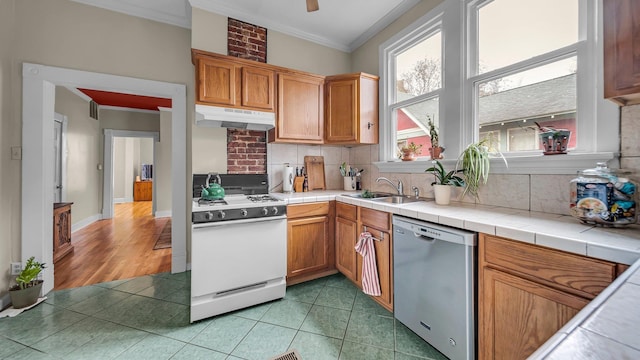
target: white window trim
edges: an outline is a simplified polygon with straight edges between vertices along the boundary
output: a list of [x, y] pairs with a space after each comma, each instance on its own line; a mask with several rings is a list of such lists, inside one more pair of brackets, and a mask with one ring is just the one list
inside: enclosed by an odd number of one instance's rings
[[[449, 159], [442, 161], [445, 166], [455, 166], [454, 159], [467, 144], [477, 140], [477, 125], [473, 119], [475, 103], [473, 93], [474, 89], [467, 77], [466, 59], [467, 53], [465, 46], [469, 25], [466, 14], [468, 5], [476, 2], [468, 0], [445, 0], [445, 1], [381, 45], [379, 49], [380, 72], [382, 82], [380, 107], [381, 123], [379, 154], [380, 161], [374, 163], [381, 172], [420, 173], [432, 164], [430, 160], [420, 160], [412, 162], [402, 162], [392, 157], [395, 147], [394, 131], [396, 124], [390, 106], [393, 102], [395, 84], [389, 80], [394, 72], [394, 63], [386, 60], [401, 48], [406, 48], [408, 41], [413, 41], [436, 21], [441, 21], [443, 44], [443, 88], [440, 94], [440, 138], [447, 150], [444, 155]], [[508, 167], [499, 159], [492, 159], [492, 173], [519, 174], [574, 174], [579, 170], [593, 167], [596, 162], [607, 161], [612, 168], [619, 167], [620, 108], [604, 98], [603, 83], [602, 0], [592, 1], [580, 0], [581, 19], [591, 17], [594, 21], [589, 22], [579, 21], [579, 39], [588, 39], [571, 46], [556, 50], [553, 54], [562, 57], [574, 51], [578, 54], [579, 62], [588, 62], [579, 66], [577, 74], [577, 111], [580, 115], [578, 148], [565, 155], [545, 156], [539, 151], [504, 154], [508, 161]], [[475, 77], [474, 81], [495, 76], [494, 71]], [[534, 64], [540, 60], [535, 58], [517, 64]], [[445, 121], [458, 118], [462, 121]], [[446, 134], [458, 134], [457, 138]], [[471, 42], [470, 47], [476, 46], [475, 42]]]

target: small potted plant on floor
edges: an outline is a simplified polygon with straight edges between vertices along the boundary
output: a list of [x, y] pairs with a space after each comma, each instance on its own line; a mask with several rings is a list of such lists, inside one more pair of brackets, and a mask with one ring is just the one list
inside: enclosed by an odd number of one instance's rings
[[431, 142], [431, 148], [429, 148], [430, 157], [434, 160], [440, 159], [443, 157], [440, 153], [444, 152], [444, 148], [439, 145], [439, 138], [437, 130], [433, 121], [431, 117], [427, 116], [428, 120], [428, 124]]
[[401, 155], [401, 160], [404, 161], [412, 161], [416, 159], [418, 154], [419, 156], [421, 153], [422, 144], [415, 144], [412, 140], [408, 145], [404, 146], [400, 149]]
[[455, 173], [460, 173], [464, 170], [452, 170], [448, 172], [445, 171], [443, 166], [438, 160], [432, 161], [435, 165], [425, 170], [425, 172], [432, 172], [437, 180], [431, 183], [434, 189], [435, 200], [436, 204], [443, 205], [447, 205], [450, 203], [451, 191], [453, 186], [459, 187], [465, 185], [464, 180]]
[[43, 280], [38, 280], [38, 276], [45, 267], [45, 264], [35, 261], [35, 257], [30, 257], [21, 273], [17, 276], [16, 280], [17, 284], [10, 288], [9, 291], [13, 307], [17, 309], [27, 307], [37, 302], [42, 286]]

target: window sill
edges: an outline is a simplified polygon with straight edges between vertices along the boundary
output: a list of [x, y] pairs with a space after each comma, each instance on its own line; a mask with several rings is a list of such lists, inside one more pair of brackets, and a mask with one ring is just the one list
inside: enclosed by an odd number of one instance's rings
[[[564, 155], [548, 155], [506, 156], [508, 165], [507, 167], [501, 158], [491, 158], [491, 173], [496, 174], [568, 174], [575, 175], [577, 171], [595, 167], [597, 162], [608, 162], [609, 167], [614, 168], [619, 167], [618, 154], [611, 152], [600, 152], [596, 153], [571, 153]], [[380, 172], [399, 173], [423, 173], [423, 171], [432, 165], [432, 161], [425, 157], [417, 160], [404, 162], [398, 160], [386, 162], [375, 162], [374, 165], [378, 168]], [[446, 169], [453, 169], [457, 163], [456, 159], [444, 159], [440, 161]]]

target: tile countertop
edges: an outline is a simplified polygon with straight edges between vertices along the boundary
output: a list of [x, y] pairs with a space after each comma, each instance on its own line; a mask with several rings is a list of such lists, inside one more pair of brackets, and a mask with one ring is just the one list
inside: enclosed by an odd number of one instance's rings
[[403, 204], [389, 204], [341, 195], [359, 193], [337, 190], [286, 194], [278, 193], [271, 194], [291, 204], [333, 200], [463, 229], [495, 235], [609, 261], [633, 265], [584, 308], [529, 358], [536, 359], [628, 358], [640, 359], [640, 313], [636, 302], [640, 297], [640, 255], [640, 224], [622, 228], [602, 228], [582, 223], [570, 216], [527, 211], [501, 207], [454, 202], [447, 206], [440, 206], [431, 201], [425, 201]]

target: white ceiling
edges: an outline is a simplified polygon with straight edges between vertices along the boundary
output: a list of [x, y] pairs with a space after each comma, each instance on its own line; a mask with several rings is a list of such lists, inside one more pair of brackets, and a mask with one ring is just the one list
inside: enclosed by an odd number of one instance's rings
[[421, 0], [319, 0], [320, 11], [307, 13], [305, 0], [72, 0], [82, 3], [187, 28], [191, 28], [191, 6], [261, 26], [343, 51], [350, 52], [357, 48], [419, 2]]

